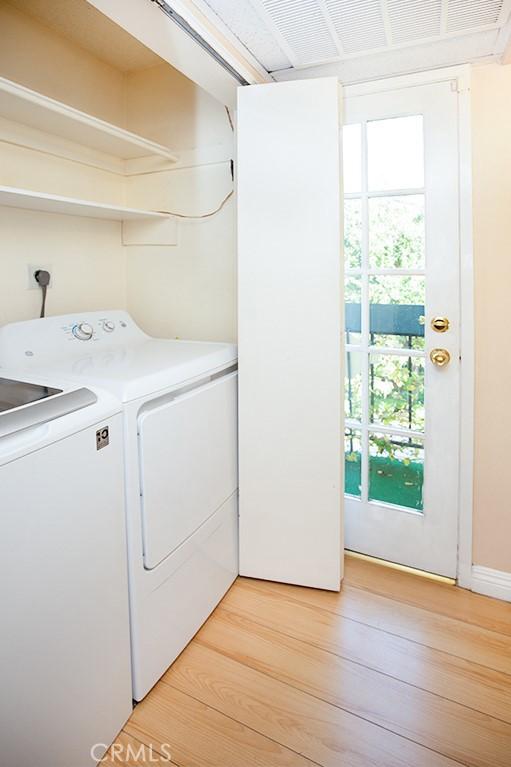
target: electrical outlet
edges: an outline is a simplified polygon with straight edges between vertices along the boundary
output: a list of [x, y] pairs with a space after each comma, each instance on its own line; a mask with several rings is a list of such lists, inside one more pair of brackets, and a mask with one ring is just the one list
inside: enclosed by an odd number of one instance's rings
[[28, 264], [28, 282], [27, 289], [40, 289], [39, 285], [35, 279], [34, 274], [37, 270], [45, 270], [49, 272], [51, 276], [50, 283], [49, 281], [48, 289], [52, 288], [54, 284], [54, 280], [53, 269], [50, 264], [43, 264], [40, 263], [36, 264]]

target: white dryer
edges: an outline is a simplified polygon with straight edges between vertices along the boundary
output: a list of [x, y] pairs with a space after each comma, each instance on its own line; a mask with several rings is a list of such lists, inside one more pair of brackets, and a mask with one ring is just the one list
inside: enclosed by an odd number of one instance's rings
[[4, 338], [17, 337], [8, 347], [21, 350], [18, 359], [9, 362], [41, 371], [49, 370], [86, 385], [98, 385], [110, 391], [124, 404], [126, 486], [134, 699], [141, 700], [198, 630], [238, 574], [237, 437], [237, 351], [235, 345], [158, 339], [147, 336], [124, 311], [110, 311], [55, 317], [13, 324], [3, 329]]

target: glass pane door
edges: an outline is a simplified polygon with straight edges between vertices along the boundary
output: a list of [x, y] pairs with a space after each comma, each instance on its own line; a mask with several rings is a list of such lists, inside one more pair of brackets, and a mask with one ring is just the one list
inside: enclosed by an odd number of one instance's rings
[[345, 301], [346, 365], [346, 420], [348, 445], [345, 470], [346, 492], [365, 501], [375, 500], [423, 512], [424, 429], [425, 213], [423, 117], [418, 115], [353, 123], [344, 128], [345, 188], [345, 243], [346, 265]]
[[[452, 571], [456, 548], [451, 535], [457, 511], [453, 456], [457, 449], [455, 413], [437, 430], [445, 404], [441, 401], [452, 396], [457, 379], [457, 359], [442, 376], [430, 369], [429, 353], [432, 343], [457, 345], [457, 329], [443, 339], [432, 338], [430, 296], [439, 296], [442, 312], [449, 314], [452, 328], [458, 317], [457, 274], [457, 187], [451, 184], [456, 170], [456, 109], [448, 109], [445, 117], [453, 122], [442, 135], [434, 85], [346, 100], [347, 123], [343, 130], [344, 179], [345, 329], [346, 358], [345, 403], [345, 490], [347, 497], [347, 547], [436, 572]], [[441, 445], [450, 452], [448, 493], [443, 499], [433, 489], [429, 473], [442, 464]], [[428, 547], [434, 548], [434, 536], [443, 526], [450, 531], [449, 551], [441, 565], [429, 556]], [[440, 101], [452, 101], [454, 94], [442, 84]], [[440, 216], [442, 204], [451, 205], [447, 227]], [[453, 159], [442, 170], [441, 157], [454, 149]], [[442, 271], [441, 259], [451, 260]]]

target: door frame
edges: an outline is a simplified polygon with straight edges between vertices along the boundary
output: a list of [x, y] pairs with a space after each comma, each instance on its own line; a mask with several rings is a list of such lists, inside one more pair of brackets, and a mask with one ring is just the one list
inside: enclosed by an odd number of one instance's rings
[[344, 97], [367, 95], [422, 85], [450, 81], [458, 94], [458, 162], [459, 184], [459, 253], [461, 333], [460, 338], [460, 435], [458, 491], [458, 529], [457, 584], [465, 588], [472, 588], [472, 556], [474, 428], [474, 373], [475, 365], [474, 342], [474, 295], [473, 250], [471, 111], [471, 65], [455, 66], [344, 86]]

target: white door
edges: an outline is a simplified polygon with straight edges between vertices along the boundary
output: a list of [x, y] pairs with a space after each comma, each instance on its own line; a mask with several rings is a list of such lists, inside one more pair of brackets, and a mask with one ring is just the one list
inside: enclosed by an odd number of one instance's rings
[[345, 98], [344, 143], [346, 352], [346, 517], [345, 522], [346, 548], [450, 577], [456, 576], [459, 442], [459, 277], [458, 94], [453, 82], [444, 82]]
[[339, 122], [340, 96], [336, 78], [329, 78], [240, 88], [238, 108], [239, 410], [240, 570], [243, 575], [338, 590], [342, 573], [342, 456], [340, 434], [342, 428], [341, 299], [340, 159]]

